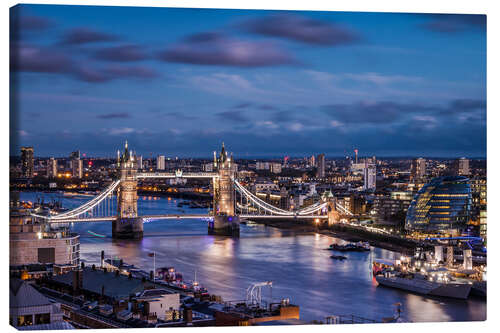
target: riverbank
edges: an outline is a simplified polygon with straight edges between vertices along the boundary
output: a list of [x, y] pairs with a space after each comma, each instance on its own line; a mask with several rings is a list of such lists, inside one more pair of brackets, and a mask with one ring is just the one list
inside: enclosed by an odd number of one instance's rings
[[408, 255], [413, 255], [415, 248], [424, 245], [411, 240], [404, 239], [391, 235], [377, 234], [367, 231], [358, 229], [349, 225], [341, 224], [330, 227], [318, 227], [307, 221], [287, 220], [278, 221], [274, 220], [263, 220], [259, 219], [259, 221], [255, 221], [255, 223], [286, 230], [291, 230], [302, 233], [317, 233], [342, 239], [349, 242], [368, 241], [373, 246], [392, 251]]

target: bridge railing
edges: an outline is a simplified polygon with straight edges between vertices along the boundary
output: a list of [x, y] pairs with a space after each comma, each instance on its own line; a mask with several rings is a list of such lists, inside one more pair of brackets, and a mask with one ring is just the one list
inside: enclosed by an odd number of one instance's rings
[[177, 172], [173, 173], [163, 172], [152, 172], [148, 173], [137, 173], [136, 176], [138, 179], [153, 178], [216, 178], [220, 176], [216, 173], [205, 172], [193, 173], [189, 173]]

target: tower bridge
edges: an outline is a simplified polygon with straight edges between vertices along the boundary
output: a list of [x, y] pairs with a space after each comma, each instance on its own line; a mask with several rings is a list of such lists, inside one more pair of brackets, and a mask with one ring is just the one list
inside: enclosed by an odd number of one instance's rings
[[[49, 224], [99, 222], [112, 222], [112, 238], [139, 239], [143, 237], [143, 221], [166, 219], [182, 219], [191, 218], [208, 220], [208, 233], [232, 236], [239, 236], [239, 226], [242, 219], [248, 220], [269, 219], [310, 219], [326, 221], [330, 224], [339, 222], [342, 217], [349, 217], [354, 215], [337, 202], [336, 198], [330, 192], [324, 193], [319, 201], [305, 208], [289, 211], [275, 206], [259, 198], [238, 181], [236, 174], [236, 166], [232, 154], [228, 155], [223, 144], [219, 156], [214, 152], [213, 164], [215, 172], [206, 172], [184, 173], [181, 169], [172, 173], [166, 172], [138, 172], [135, 154], [130, 151], [126, 141], [124, 152], [118, 151], [117, 162], [119, 177], [98, 195], [79, 207], [53, 215], [31, 214], [34, 218]], [[210, 179], [213, 197], [213, 208], [211, 213], [205, 215], [195, 214], [182, 215], [178, 214], [140, 215], [138, 211], [137, 200], [137, 184], [140, 179], [160, 179], [162, 178], [201, 178]]]

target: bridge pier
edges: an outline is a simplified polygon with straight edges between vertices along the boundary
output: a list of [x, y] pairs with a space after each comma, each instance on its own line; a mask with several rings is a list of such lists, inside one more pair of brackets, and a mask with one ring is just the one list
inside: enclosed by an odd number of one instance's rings
[[118, 218], [112, 222], [112, 237], [115, 239], [143, 239], [143, 220], [141, 217], [123, 218]]
[[116, 239], [143, 239], [143, 219], [138, 216], [137, 205], [137, 167], [135, 157], [129, 152], [127, 143], [125, 143], [125, 148], [124, 152], [120, 157], [120, 153], [118, 150], [118, 165], [120, 169], [120, 182], [117, 193], [118, 206], [117, 219], [113, 221], [112, 230], [112, 237]]
[[209, 222], [208, 227], [208, 235], [219, 235], [224, 236], [239, 237], [240, 225], [240, 218], [237, 216], [224, 216], [221, 215], [213, 217], [213, 221]]
[[239, 237], [239, 228], [240, 220], [235, 211], [235, 197], [233, 180], [235, 176], [236, 169], [232, 155], [228, 156], [223, 143], [219, 158], [217, 159], [214, 151], [214, 167], [216, 167], [219, 177], [213, 180], [214, 194], [214, 213], [213, 222], [210, 222], [208, 226], [208, 233], [211, 234], [235, 237]]

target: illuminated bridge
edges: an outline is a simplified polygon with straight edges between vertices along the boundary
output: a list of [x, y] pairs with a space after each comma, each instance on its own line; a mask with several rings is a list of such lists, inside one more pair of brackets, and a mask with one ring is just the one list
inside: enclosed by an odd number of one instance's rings
[[[142, 173], [137, 171], [136, 159], [134, 154], [130, 152], [126, 142], [123, 154], [118, 151], [118, 164], [120, 176], [98, 195], [80, 206], [73, 209], [52, 215], [31, 214], [36, 219], [49, 224], [96, 222], [112, 222], [112, 233], [114, 238], [142, 238], [144, 221], [167, 219], [204, 219], [208, 221], [208, 233], [227, 235], [239, 235], [239, 224], [242, 219], [248, 220], [269, 219], [310, 219], [328, 221], [328, 224], [336, 223], [343, 217], [348, 217], [354, 215], [345, 208], [339, 204], [331, 193], [324, 194], [319, 201], [307, 207], [295, 210], [286, 210], [275, 206], [259, 198], [236, 179], [236, 169], [232, 155], [228, 156], [223, 144], [221, 152], [218, 159], [214, 151], [214, 168], [216, 172], [183, 173], [180, 169], [173, 173], [163, 172], [150, 172]], [[213, 208], [211, 212], [204, 215], [198, 214], [182, 214], [139, 215], [137, 207], [137, 188], [138, 180], [145, 179], [160, 179], [163, 178], [203, 178], [210, 179], [213, 198]]]

